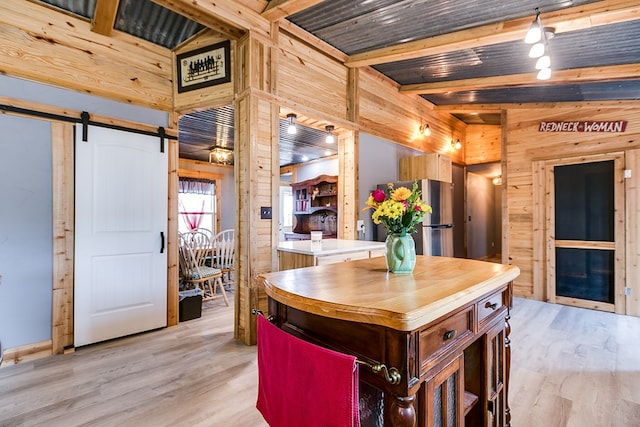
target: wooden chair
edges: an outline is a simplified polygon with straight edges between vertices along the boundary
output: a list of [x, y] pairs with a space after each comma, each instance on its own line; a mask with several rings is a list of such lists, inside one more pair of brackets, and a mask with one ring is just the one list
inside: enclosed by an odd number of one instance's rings
[[235, 230], [231, 229], [226, 229], [216, 234], [213, 240], [214, 253], [213, 266], [222, 270], [224, 285], [229, 286], [235, 283], [232, 274], [235, 269]]
[[[192, 231], [179, 235], [179, 244], [180, 268], [182, 272], [185, 284], [194, 286], [200, 289], [204, 292], [203, 300], [212, 300], [221, 296], [228, 307], [229, 303], [222, 281], [222, 273], [221, 269], [206, 265], [206, 259], [212, 259], [212, 253], [213, 249], [210, 238], [204, 233], [196, 231]], [[215, 293], [219, 289], [220, 295]]]

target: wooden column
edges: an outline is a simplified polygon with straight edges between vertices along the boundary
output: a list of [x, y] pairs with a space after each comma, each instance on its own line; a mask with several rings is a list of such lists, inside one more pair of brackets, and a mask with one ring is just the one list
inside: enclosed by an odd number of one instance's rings
[[256, 344], [256, 323], [250, 311], [254, 308], [262, 307], [266, 309], [266, 296], [256, 281], [257, 274], [271, 271], [273, 260], [273, 236], [272, 219], [261, 219], [260, 207], [272, 207], [277, 198], [273, 194], [273, 180], [279, 180], [279, 168], [275, 167], [278, 151], [274, 149], [274, 137], [278, 131], [277, 123], [271, 103], [263, 90], [269, 86], [269, 75], [266, 71], [271, 50], [265, 49], [264, 44], [248, 36], [238, 40], [236, 62], [236, 91], [238, 95], [235, 102], [235, 154], [236, 200], [237, 212], [236, 221], [237, 239], [235, 319], [235, 338], [246, 344]]
[[[167, 262], [168, 266], [167, 275], [167, 326], [173, 326], [178, 324], [179, 306], [179, 299], [178, 236], [178, 184], [179, 144], [177, 139], [168, 139], [164, 141], [168, 148], [168, 213], [167, 236]], [[177, 128], [175, 125], [176, 120], [175, 117], [171, 121], [170, 126]]]
[[53, 122], [51, 126], [52, 137], [53, 185], [53, 274], [52, 341], [51, 354], [59, 354], [64, 352], [64, 348], [73, 345], [73, 296], [74, 276], [73, 259], [74, 235], [74, 125], [65, 123]]

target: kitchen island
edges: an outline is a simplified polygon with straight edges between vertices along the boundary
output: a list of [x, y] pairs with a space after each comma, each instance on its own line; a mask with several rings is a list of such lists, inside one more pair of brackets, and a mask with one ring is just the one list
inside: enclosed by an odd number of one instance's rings
[[520, 274], [517, 267], [479, 261], [441, 257], [418, 256], [414, 274], [398, 275], [387, 272], [384, 257], [263, 274], [259, 278], [268, 296], [269, 313], [277, 326], [290, 334], [319, 345], [356, 356], [363, 364], [360, 369], [360, 414], [363, 425], [408, 426], [453, 425], [482, 426], [508, 426], [510, 419], [507, 398], [510, 356], [508, 316], [512, 295], [512, 281]]
[[381, 242], [358, 240], [334, 239], [323, 239], [318, 244], [309, 240], [291, 241], [285, 241], [279, 242], [277, 249], [279, 270], [284, 270], [303, 267], [330, 264], [374, 257], [384, 256], [385, 244]]

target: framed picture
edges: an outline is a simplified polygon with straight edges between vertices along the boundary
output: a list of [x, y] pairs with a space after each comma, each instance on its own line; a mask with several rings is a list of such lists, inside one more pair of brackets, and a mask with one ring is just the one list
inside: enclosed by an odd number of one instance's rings
[[178, 93], [199, 89], [210, 86], [226, 83], [231, 81], [230, 65], [230, 41], [225, 41], [220, 43], [195, 50], [183, 53], [177, 55]]

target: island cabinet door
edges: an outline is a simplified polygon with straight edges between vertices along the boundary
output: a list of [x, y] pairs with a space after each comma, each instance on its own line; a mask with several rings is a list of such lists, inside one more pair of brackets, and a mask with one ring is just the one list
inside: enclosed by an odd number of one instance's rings
[[420, 406], [425, 409], [420, 412], [419, 426], [432, 427], [455, 427], [464, 426], [464, 358], [462, 354], [450, 362], [441, 364], [435, 369], [436, 373], [433, 377], [426, 382], [425, 386], [421, 390], [422, 405]]
[[494, 327], [485, 335], [486, 353], [487, 360], [486, 373], [487, 397], [488, 398], [485, 425], [493, 427], [503, 427], [507, 424], [505, 419], [506, 411], [506, 390], [504, 382], [505, 380], [505, 331], [501, 323]]

